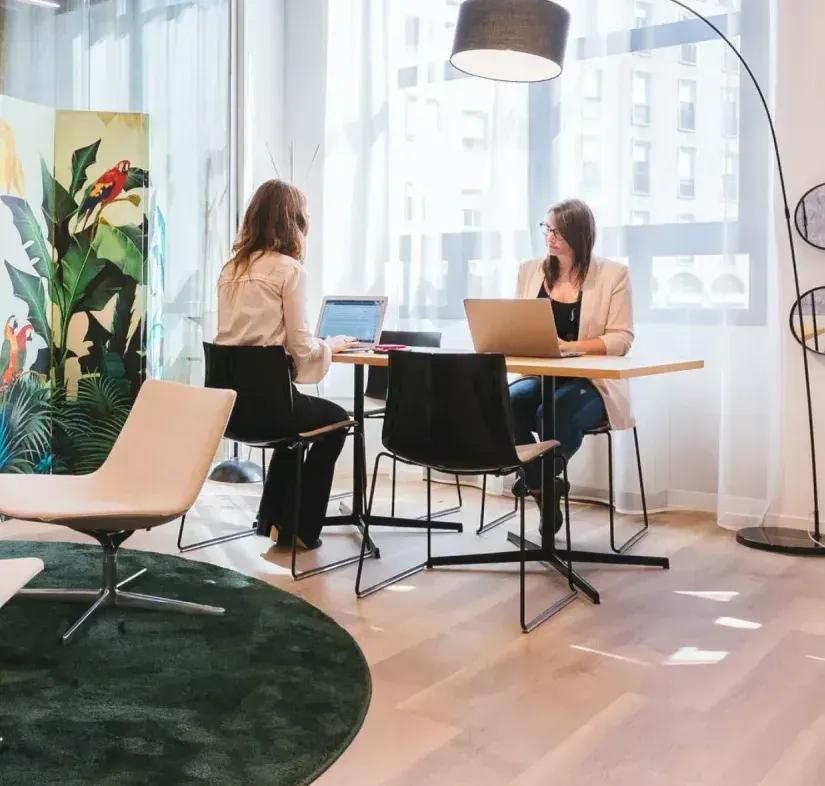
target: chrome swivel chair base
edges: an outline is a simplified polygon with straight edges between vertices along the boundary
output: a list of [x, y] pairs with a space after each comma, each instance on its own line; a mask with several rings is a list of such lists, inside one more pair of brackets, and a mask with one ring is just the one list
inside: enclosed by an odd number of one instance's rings
[[225, 612], [224, 608], [125, 591], [124, 588], [147, 573], [145, 567], [122, 581], [117, 582], [117, 553], [120, 546], [133, 532], [86, 532], [99, 541], [103, 549], [103, 586], [99, 589], [23, 589], [17, 592], [18, 597], [39, 598], [60, 602], [91, 602], [91, 606], [83, 614], [61, 637], [63, 644], [68, 643], [91, 619], [97, 612], [110, 607], [131, 608], [182, 613], [192, 615], [222, 616]]

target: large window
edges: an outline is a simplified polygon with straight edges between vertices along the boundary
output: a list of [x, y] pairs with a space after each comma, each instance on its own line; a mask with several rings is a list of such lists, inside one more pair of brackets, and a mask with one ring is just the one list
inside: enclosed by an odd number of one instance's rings
[[[567, 197], [583, 197], [594, 207], [599, 225], [599, 254], [626, 261], [632, 268], [637, 319], [657, 322], [762, 324], [766, 314], [766, 266], [771, 153], [767, 124], [748, 76], [713, 30], [671, 3], [645, 0], [567, 0], [573, 24], [563, 77], [550, 83], [512, 86], [469, 79], [446, 64], [449, 46], [442, 53], [442, 67], [434, 67], [431, 53], [412, 66], [400, 64], [392, 82], [400, 95], [425, 95], [442, 101], [441, 149], [410, 158], [407, 149], [396, 150], [397, 160], [424, 194], [436, 182], [441, 208], [432, 211], [426, 226], [397, 238], [399, 262], [411, 282], [419, 273], [424, 251], [444, 265], [438, 277], [450, 289], [435, 317], [461, 320], [473, 266], [486, 254], [498, 267], [542, 251], [536, 227], [550, 204]], [[770, 0], [751, 0], [743, 5], [707, 0], [698, 8], [742, 50], [763, 85], [770, 84]], [[715, 281], [713, 267], [734, 256], [738, 260], [734, 274], [742, 277], [739, 298], [669, 297], [666, 260], [696, 259], [697, 269]], [[399, 0], [395, 14], [402, 43], [406, 17], [415, 11], [444, 25], [455, 22], [459, 5], [448, 0]], [[432, 308], [411, 298], [402, 308], [401, 317], [432, 317]]]

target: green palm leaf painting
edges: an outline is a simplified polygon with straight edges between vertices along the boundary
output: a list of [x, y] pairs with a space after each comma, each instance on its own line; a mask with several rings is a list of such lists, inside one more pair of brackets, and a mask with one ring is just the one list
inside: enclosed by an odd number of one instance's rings
[[50, 453], [52, 425], [49, 387], [35, 377], [27, 376], [19, 379], [11, 389], [0, 395], [0, 472], [30, 473], [34, 471], [39, 462]]
[[[104, 188], [109, 181], [101, 175], [88, 176], [90, 171], [118, 172], [112, 168], [119, 161], [103, 138], [94, 140], [73, 152], [65, 183], [54, 176], [52, 168], [41, 158], [42, 206], [43, 222], [27, 200], [6, 195], [0, 196], [0, 210], [7, 209], [22, 248], [0, 270], [10, 281], [14, 302], [9, 309], [7, 336], [0, 336], [0, 372], [15, 359], [19, 370], [0, 387], [0, 472], [59, 472], [88, 473], [97, 470], [108, 456], [128, 416], [145, 371], [145, 326], [134, 310], [143, 306], [149, 242], [149, 224], [142, 205], [148, 202], [138, 190], [149, 186], [149, 172], [132, 166], [119, 185], [124, 193], [98, 200], [97, 209], [78, 221], [79, 206], [96, 185]], [[130, 221], [123, 222], [124, 211], [131, 212]], [[108, 206], [119, 201], [116, 210]]]
[[87, 178], [87, 169], [96, 162], [97, 154], [101, 143], [100, 139], [89, 146], [76, 150], [72, 157], [72, 180], [68, 191], [72, 195], [76, 195], [79, 190], [85, 185]]

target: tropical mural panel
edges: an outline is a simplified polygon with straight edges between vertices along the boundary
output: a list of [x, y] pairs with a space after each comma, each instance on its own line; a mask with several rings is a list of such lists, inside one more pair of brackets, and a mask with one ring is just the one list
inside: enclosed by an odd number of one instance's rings
[[[0, 307], [7, 313], [0, 359], [0, 471], [91, 473], [104, 462], [124, 423], [145, 374], [146, 261], [149, 244], [149, 220], [145, 210], [148, 191], [148, 121], [144, 115], [53, 111], [4, 98], [0, 103], [0, 239], [4, 263], [0, 275]], [[51, 111], [51, 134], [32, 135], [33, 121]]]

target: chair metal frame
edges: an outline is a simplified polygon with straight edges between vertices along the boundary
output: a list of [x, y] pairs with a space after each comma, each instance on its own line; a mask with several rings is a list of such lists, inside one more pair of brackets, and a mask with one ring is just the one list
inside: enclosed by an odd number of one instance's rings
[[606, 435], [608, 444], [608, 502], [573, 499], [573, 501], [605, 506], [609, 509], [610, 548], [615, 554], [624, 554], [643, 539], [649, 532], [649, 519], [647, 507], [640, 450], [637, 427], [633, 426], [634, 443], [644, 521], [643, 526], [631, 536], [620, 546], [616, 546], [615, 515], [614, 469], [613, 450], [613, 431], [607, 424], [585, 432], [586, 436], [593, 436]]
[[103, 549], [103, 582], [100, 589], [20, 589], [16, 595], [26, 598], [38, 598], [71, 603], [91, 601], [92, 605], [82, 615], [61, 637], [63, 643], [68, 643], [98, 612], [110, 607], [140, 608], [149, 610], [170, 611], [193, 615], [222, 616], [225, 612], [224, 608], [211, 606], [173, 599], [125, 591], [124, 588], [147, 573], [147, 569], [143, 568], [125, 579], [118, 581], [117, 554], [123, 542], [134, 534], [134, 530], [116, 532], [82, 530], [83, 533], [96, 539]]
[[[613, 455], [613, 431], [609, 426], [605, 425], [585, 432], [585, 436], [595, 436], [606, 435], [608, 443], [608, 482], [609, 502], [604, 502], [572, 497], [573, 502], [605, 506], [609, 511], [610, 548], [615, 554], [623, 554], [641, 541], [649, 532], [649, 519], [643, 477], [643, 473], [637, 427], [632, 427], [643, 514], [644, 525], [620, 546], [616, 546], [614, 476]], [[514, 510], [503, 515], [488, 523], [484, 523], [487, 481], [486, 474], [483, 478], [480, 524], [476, 532], [477, 536], [483, 534], [514, 518], [518, 511], [518, 495], [514, 495], [516, 500]]]
[[[571, 554], [569, 504], [565, 498], [566, 513], [567, 563], [549, 553], [547, 560], [555, 559], [551, 566], [564, 572], [570, 592], [528, 621], [526, 613], [526, 563], [537, 561], [530, 551], [525, 534], [525, 491], [523, 482], [519, 500], [521, 540], [518, 553], [469, 554], [445, 557], [434, 557], [432, 551], [432, 520], [431, 477], [433, 471], [466, 476], [523, 474], [525, 463], [512, 440], [512, 433], [508, 422], [506, 429], [496, 425], [490, 444], [490, 451], [481, 466], [468, 466], [460, 451], [444, 466], [435, 454], [432, 461], [421, 456], [402, 456], [391, 448], [392, 441], [385, 430], [384, 440], [385, 450], [376, 456], [365, 522], [365, 532], [368, 537], [380, 461], [386, 457], [410, 466], [423, 468], [426, 472], [427, 486], [427, 531], [426, 560], [396, 573], [368, 586], [362, 586], [364, 561], [367, 555], [363, 544], [356, 577], [355, 590], [357, 598], [362, 599], [428, 569], [441, 566], [483, 564], [502, 562], [519, 563], [520, 622], [523, 633], [529, 632], [572, 602], [579, 594], [575, 586]], [[491, 373], [492, 384], [506, 386], [506, 371], [503, 357], [475, 356], [479, 366], [478, 373]], [[548, 452], [552, 461], [559, 442], [552, 441], [538, 447], [540, 451], [526, 460], [543, 460]], [[508, 418], [509, 405], [492, 394], [488, 398], [487, 419], [493, 415], [499, 405], [507, 408], [502, 411], [503, 417]], [[403, 423], [411, 414], [404, 409], [396, 407], [394, 418]], [[408, 374], [412, 372], [408, 367], [400, 376], [397, 382], [400, 391], [406, 391], [404, 373]], [[394, 356], [400, 364], [413, 362], [390, 354], [390, 366], [392, 370]], [[561, 456], [565, 482], [567, 478], [567, 463]], [[443, 400], [438, 401], [442, 409], [447, 406]], [[448, 396], [458, 395], [454, 390]], [[467, 380], [474, 378], [468, 374]]]
[[[386, 330], [381, 332], [380, 343], [389, 345], [396, 344], [419, 348], [441, 348], [441, 333], [437, 331], [396, 331]], [[369, 367], [365, 392], [367, 398], [386, 402], [386, 385], [381, 383], [377, 375], [387, 373], [385, 368]], [[430, 519], [437, 519], [460, 513], [463, 507], [463, 498], [459, 475], [454, 475], [458, 500], [458, 505], [432, 512]], [[397, 474], [397, 463], [393, 461], [392, 472], [391, 517], [395, 517]], [[372, 419], [379, 420], [384, 418], [385, 407], [364, 412], [364, 420]], [[351, 497], [351, 492], [343, 492], [332, 496], [330, 500], [342, 500]], [[420, 521], [427, 520], [427, 513], [416, 517]], [[349, 513], [347, 506], [341, 504], [341, 512]], [[381, 384], [382, 390], [369, 389], [377, 387], [377, 383]], [[426, 338], [429, 343], [420, 343], [422, 338]], [[430, 479], [427, 484], [431, 485]]]
[[[296, 479], [294, 489], [293, 530], [290, 571], [293, 579], [299, 581], [359, 562], [365, 549], [355, 555], [337, 560], [331, 563], [302, 571], [297, 570], [298, 535], [297, 526], [300, 516], [300, 499], [302, 470], [306, 451], [312, 444], [327, 436], [329, 431], [314, 437], [300, 434], [264, 441], [238, 439], [238, 435], [232, 435], [232, 439], [253, 449], [257, 448], [262, 450], [263, 482], [266, 483], [266, 449], [282, 449], [296, 452]], [[183, 546], [182, 542], [186, 517], [182, 516], [177, 542], [180, 553], [185, 553], [215, 545], [245, 538], [258, 533], [258, 523], [256, 519], [251, 528]], [[347, 428], [347, 436], [351, 435], [355, 438], [362, 467], [367, 468], [363, 435], [355, 420], [340, 424], [340, 428]], [[380, 558], [380, 548], [369, 538], [366, 553], [368, 557]], [[294, 419], [290, 379], [289, 408], [290, 419]], [[364, 538], [368, 538], [361, 523], [354, 524]], [[284, 351], [282, 347], [271, 347], [267, 351], [278, 350]], [[207, 353], [211, 344], [204, 342], [204, 349]]]
[[479, 526], [476, 531], [476, 535], [482, 535], [511, 520], [518, 514], [519, 508], [519, 495], [514, 495], [515, 499], [514, 509], [485, 524], [484, 519], [485, 515], [487, 491], [487, 475], [485, 474], [482, 479], [481, 502], [480, 521]]
[[[566, 573], [570, 592], [528, 621], [526, 617], [526, 565], [530, 551], [526, 547], [525, 484], [522, 482], [522, 489], [517, 501], [520, 516], [519, 575], [520, 609], [520, 625], [523, 633], [528, 633], [559, 612], [577, 598], [579, 594], [573, 583], [572, 559], [568, 557]], [[356, 596], [360, 600], [433, 567], [432, 540], [432, 528], [427, 526], [427, 556], [426, 560], [381, 580], [365, 588], [361, 586], [364, 560], [369, 556], [362, 547], [362, 557], [359, 561], [355, 587]], [[382, 451], [376, 458], [365, 522], [365, 542], [369, 534], [369, 524], [376, 483], [378, 462], [383, 458], [394, 458], [404, 464], [424, 468], [430, 481], [431, 470], [444, 471], [440, 468], [435, 468], [404, 459], [386, 451]], [[566, 550], [569, 556], [571, 550], [571, 541], [569, 501], [565, 494], [565, 518]], [[524, 467], [511, 467], [502, 469], [500, 474], [505, 475], [517, 473], [524, 478]], [[425, 520], [429, 525], [432, 521], [430, 484], [428, 484], [427, 502], [428, 516]], [[567, 462], [559, 455], [563, 462], [563, 477], [567, 483]], [[470, 476], [479, 474], [479, 470], [457, 473]], [[488, 470], [485, 474], [499, 474], [498, 472], [492, 473]]]

